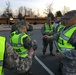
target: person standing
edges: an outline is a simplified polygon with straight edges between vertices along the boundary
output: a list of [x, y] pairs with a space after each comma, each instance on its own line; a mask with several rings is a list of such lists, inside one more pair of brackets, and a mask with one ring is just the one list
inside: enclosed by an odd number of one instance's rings
[[[30, 37], [27, 33], [27, 24], [26, 26], [27, 23], [22, 20], [23, 21], [21, 21], [17, 23], [17, 27], [18, 29], [10, 34], [10, 42], [13, 48], [20, 56], [22, 58], [25, 60], [28, 56], [29, 54], [27, 53], [31, 50], [30, 49], [34, 50], [38, 47], [35, 45], [35, 48], [32, 44], [33, 42]], [[28, 74], [30, 73], [28, 72], [27, 71], [28, 75], [30, 75], [32, 74]], [[21, 75], [23, 74], [18, 74]], [[26, 75], [26, 72], [25, 73]]]
[[[55, 54], [56, 56], [60, 58], [63, 64], [62, 71], [62, 75], [76, 75], [76, 10], [72, 10], [68, 12], [64, 14], [64, 15], [61, 19], [61, 20], [64, 26], [65, 24], [65, 27], [63, 28], [61, 33], [59, 33], [58, 38], [57, 42], [58, 40], [58, 48], [59, 52]], [[55, 36], [47, 36], [47, 35], [44, 37], [49, 39], [50, 37], [50, 39], [54, 37]]]
[[34, 53], [33, 49], [30, 49], [28, 53], [29, 54], [27, 58], [25, 60], [20, 57], [17, 52], [13, 50], [12, 46], [7, 42], [6, 37], [2, 36], [0, 36], [0, 49], [1, 47], [0, 54], [0, 75], [4, 75], [4, 68], [6, 68], [12, 71], [13, 70], [14, 70], [18, 73], [28, 72], [27, 71], [29, 70], [32, 63], [32, 58]]
[[50, 56], [51, 55], [53, 55], [52, 50], [53, 52], [53, 41], [51, 40], [46, 39], [44, 36], [47, 35], [52, 35], [53, 33], [53, 26], [52, 21], [50, 16], [49, 18], [48, 16], [47, 21], [43, 26], [41, 29], [41, 32], [43, 36], [42, 41], [43, 39], [43, 57], [45, 57], [46, 50], [49, 43]]

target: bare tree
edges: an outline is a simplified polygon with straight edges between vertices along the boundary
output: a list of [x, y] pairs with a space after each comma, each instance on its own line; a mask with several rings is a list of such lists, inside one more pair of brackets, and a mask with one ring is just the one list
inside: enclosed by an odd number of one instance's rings
[[53, 3], [52, 3], [50, 4], [46, 7], [46, 8], [44, 13], [48, 16], [46, 17], [51, 17], [52, 20], [54, 20], [54, 16], [52, 12], [53, 10], [53, 6], [52, 8]]
[[32, 9], [31, 14], [31, 16], [35, 16], [35, 13]]
[[61, 11], [56, 11], [55, 18], [54, 20], [59, 20], [62, 16], [62, 15]]
[[2, 17], [6, 17], [7, 19], [7, 24], [10, 24], [10, 18], [13, 18], [12, 9], [9, 7], [11, 7], [11, 3], [9, 1], [7, 2], [6, 3], [6, 7], [2, 15]]
[[24, 7], [22, 6], [18, 8], [20, 9], [17, 11], [19, 11], [18, 14], [21, 13], [23, 16], [24, 12]]
[[7, 2], [6, 3], [6, 7], [2, 15], [4, 15], [4, 17], [9, 17], [9, 14], [12, 13], [12, 9], [9, 7], [11, 7], [11, 3], [9, 1]]
[[71, 9], [68, 7], [64, 6], [63, 11], [62, 9], [62, 13], [63, 15], [69, 11]]
[[61, 17], [62, 15], [61, 11], [57, 11], [55, 15], [55, 17]]
[[31, 16], [32, 9], [29, 8], [28, 11], [28, 15]]
[[27, 13], [27, 9], [28, 8], [24, 7], [24, 14], [26, 17]]
[[33, 10], [30, 8], [28, 8], [24, 7], [24, 15], [27, 16], [34, 16], [35, 15]]
[[23, 20], [24, 18], [21, 12], [20, 14], [19, 12], [18, 16], [19, 20]]
[[2, 17], [7, 17], [7, 14], [5, 10], [1, 16]]
[[24, 15], [24, 17], [29, 16], [33, 16], [34, 15], [34, 11], [30, 8], [26, 8], [25, 6], [20, 6], [18, 9], [18, 15], [17, 13], [18, 18], [22, 18]]
[[37, 16], [39, 17], [40, 16], [39, 9], [37, 11]]
[[10, 1], [6, 2], [6, 7], [7, 5], [6, 10], [7, 15], [10, 15], [8, 14], [12, 13], [12, 11], [10, 7], [11, 7], [11, 3], [9, 2]]
[[52, 3], [48, 5], [47, 4], [46, 9], [43, 10], [45, 10], [44, 13], [45, 14], [47, 15], [48, 13], [52, 12], [53, 9], [52, 4]]

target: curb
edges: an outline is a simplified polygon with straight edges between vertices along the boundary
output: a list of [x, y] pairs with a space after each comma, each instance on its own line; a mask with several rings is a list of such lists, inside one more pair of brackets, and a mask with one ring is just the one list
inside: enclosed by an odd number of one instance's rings
[[[9, 25], [0, 25], [0, 31], [10, 31], [11, 29], [11, 25], [9, 28]], [[41, 28], [43, 25], [44, 24], [39, 24], [37, 25], [32, 25], [34, 30], [41, 29]]]

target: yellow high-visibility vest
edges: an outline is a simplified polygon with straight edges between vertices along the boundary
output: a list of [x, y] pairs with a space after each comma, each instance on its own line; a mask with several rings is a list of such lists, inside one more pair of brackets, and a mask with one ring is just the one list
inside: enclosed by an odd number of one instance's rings
[[52, 24], [48, 25], [49, 24], [45, 23], [45, 32], [48, 32], [49, 33], [53, 31], [53, 25]]
[[68, 29], [63, 31], [60, 35], [58, 42], [58, 50], [61, 52], [72, 50], [74, 50], [76, 48], [73, 46], [68, 42], [70, 38], [73, 34], [76, 29], [76, 25], [71, 26], [73, 27], [68, 28]]
[[5, 37], [0, 36], [0, 49], [1, 47], [0, 52], [0, 75], [4, 75], [3, 68], [4, 55], [5, 49], [5, 39], [6, 41]]
[[10, 41], [12, 46], [15, 51], [16, 49], [16, 53], [17, 51], [19, 55], [24, 58], [28, 56], [28, 51], [25, 47], [24, 49], [23, 42], [23, 38], [26, 38], [27, 36], [30, 37], [28, 35], [24, 33], [16, 34], [16, 31], [12, 32], [14, 33], [13, 37], [12, 35], [10, 39], [12, 39]]

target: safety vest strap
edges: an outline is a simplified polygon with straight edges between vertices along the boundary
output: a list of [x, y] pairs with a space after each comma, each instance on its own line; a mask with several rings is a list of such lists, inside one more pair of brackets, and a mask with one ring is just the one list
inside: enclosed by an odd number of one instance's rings
[[75, 49], [73, 48], [61, 48], [58, 46], [59, 51], [62, 52], [73, 50]]
[[3, 66], [3, 61], [4, 60], [0, 61], [0, 66]]
[[53, 30], [53, 25], [51, 24], [47, 25], [49, 24], [45, 23], [45, 32], [49, 32]]
[[66, 36], [61, 34], [60, 37], [66, 40], [67, 42], [69, 39], [70, 38]]
[[18, 39], [18, 43], [22, 44], [21, 43], [21, 37], [26, 34], [22, 33], [21, 34]]
[[[76, 29], [76, 25], [72, 25], [72, 26], [68, 28], [68, 29], [63, 32], [63, 34], [64, 34], [70, 30], [74, 30]], [[63, 29], [64, 31], [64, 28]], [[75, 29], [73, 29], [73, 28], [74, 28]]]
[[23, 46], [22, 44], [15, 44], [13, 43], [10, 45], [18, 47]]

